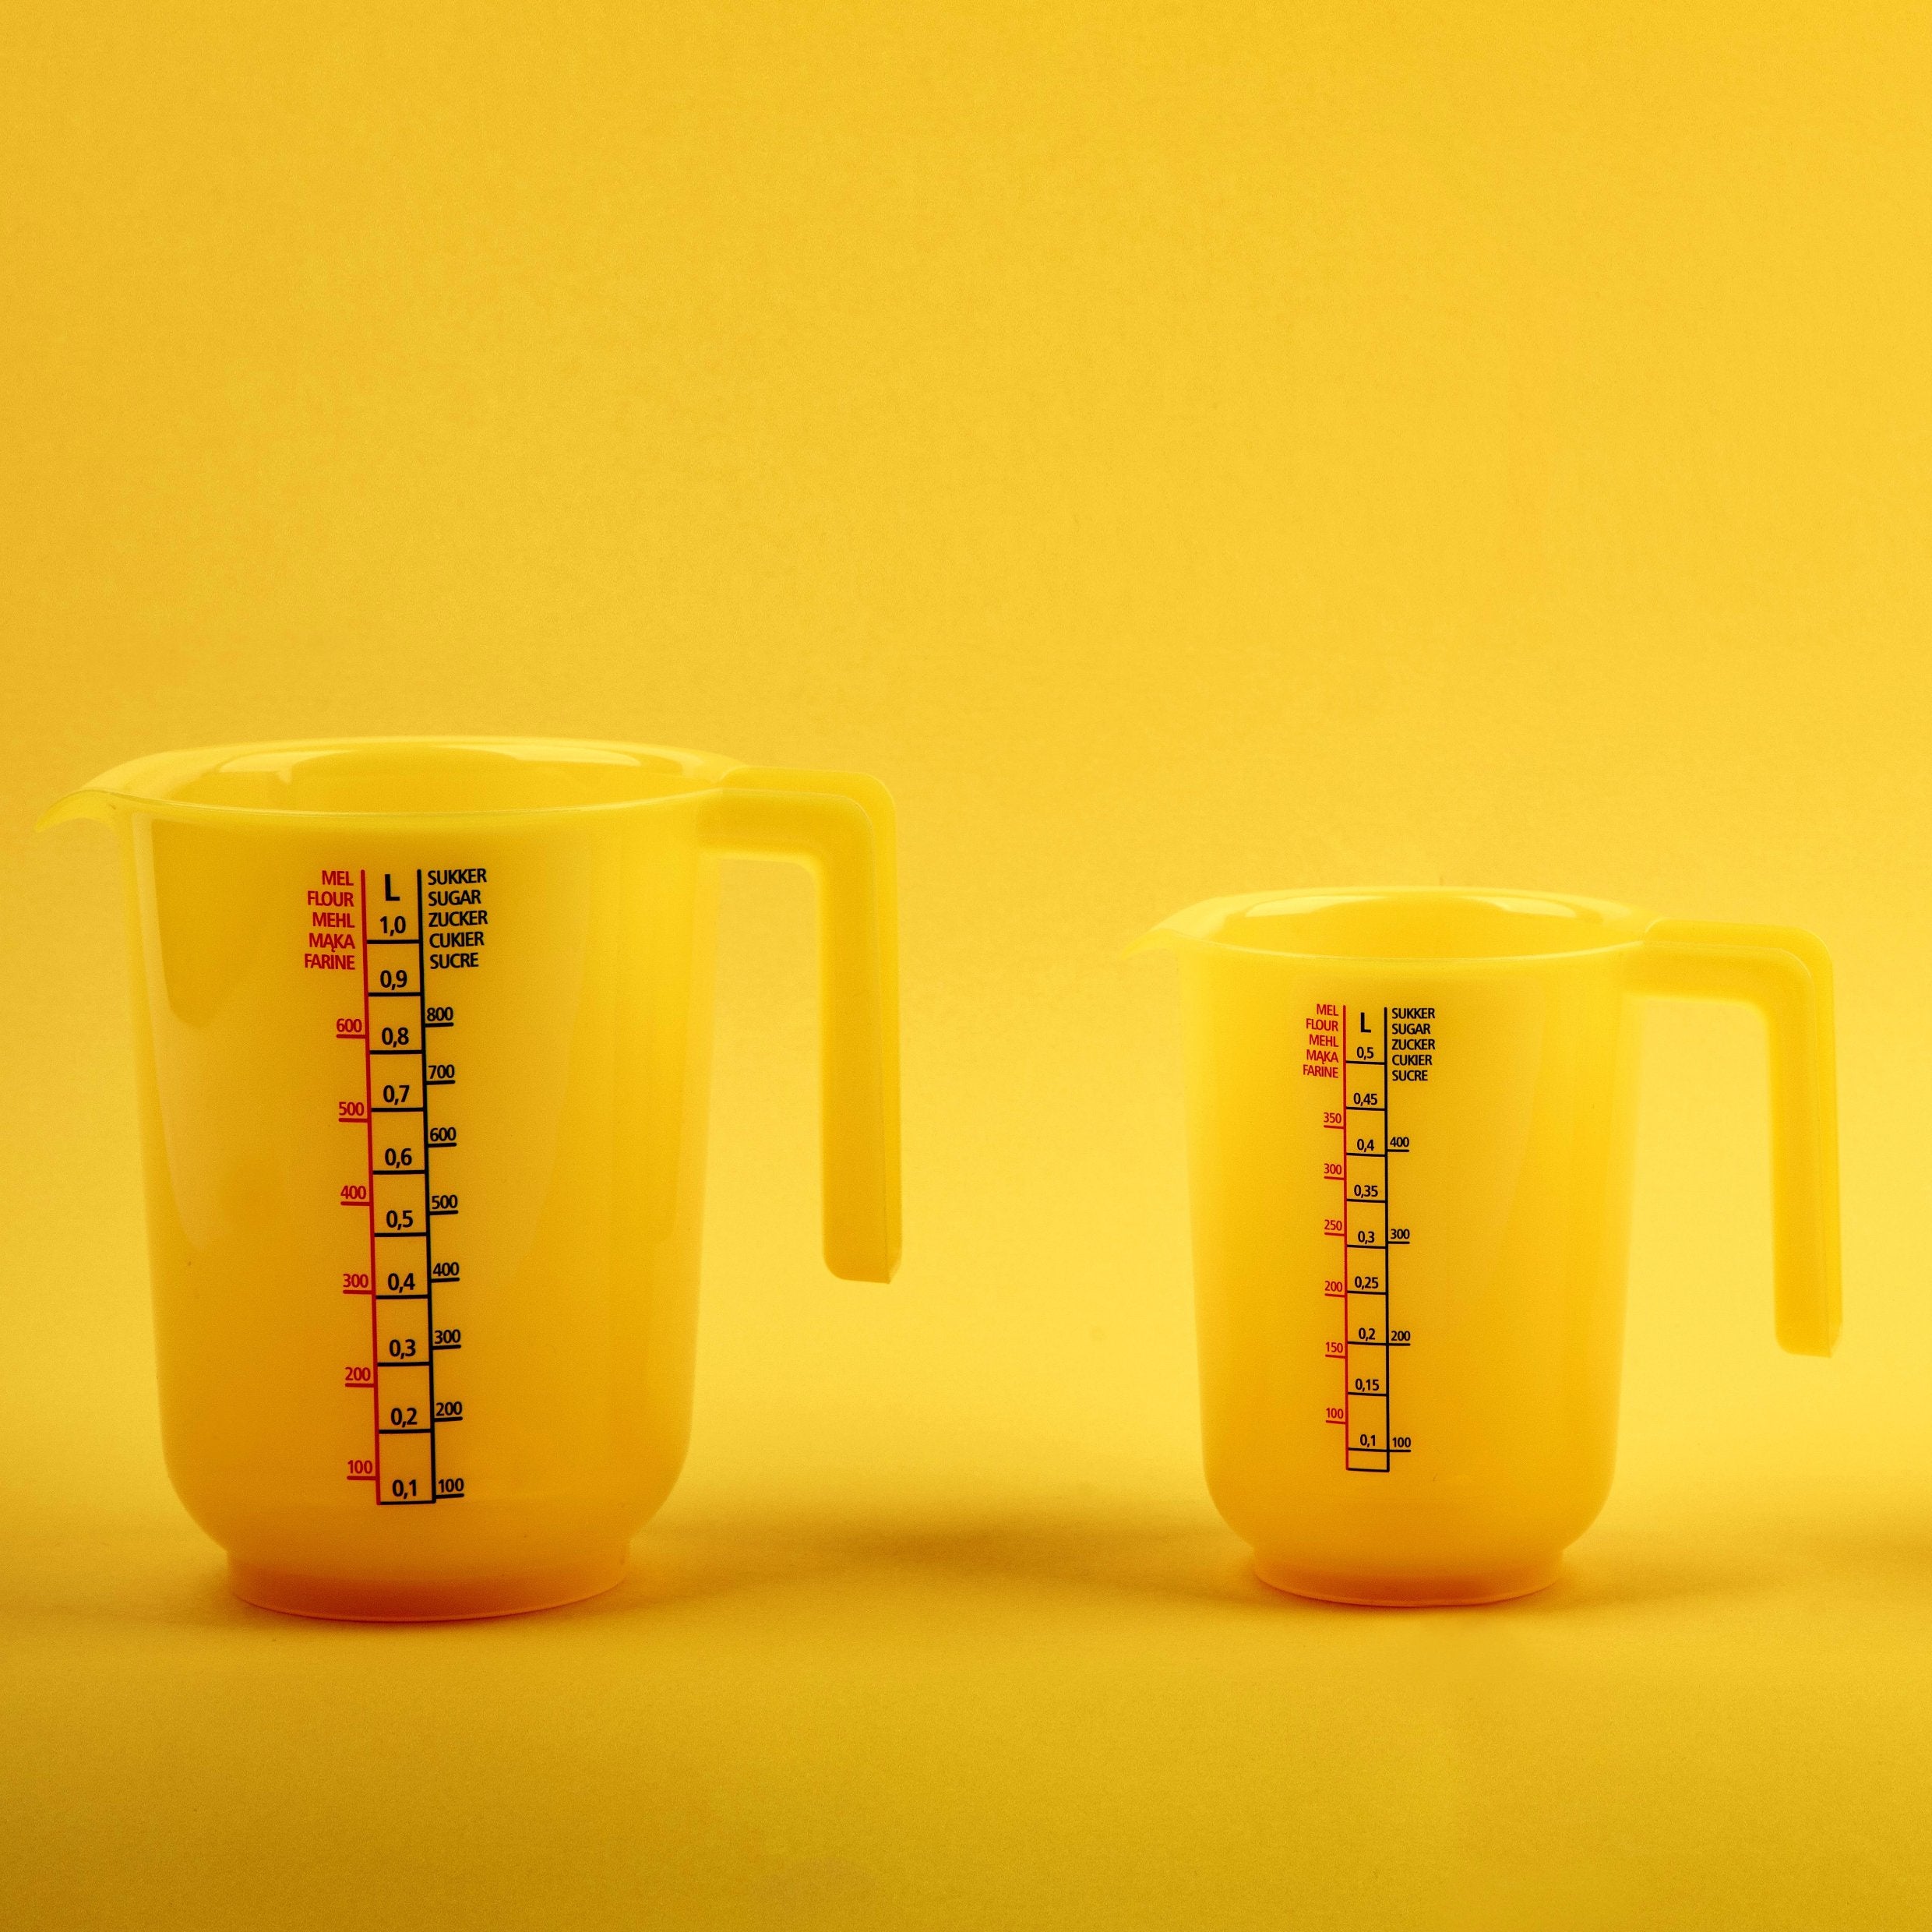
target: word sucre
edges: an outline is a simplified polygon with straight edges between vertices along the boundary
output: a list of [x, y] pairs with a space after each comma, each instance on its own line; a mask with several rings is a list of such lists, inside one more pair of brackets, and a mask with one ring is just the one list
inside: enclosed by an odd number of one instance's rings
[[434, 869], [426, 873], [426, 915], [425, 923], [430, 971], [473, 968], [480, 963], [479, 954], [485, 943], [488, 915], [481, 888], [488, 880], [485, 867]]
[[1391, 1009], [1388, 1045], [1389, 1077], [1391, 1082], [1427, 1082], [1437, 1043], [1433, 1032], [1434, 1009], [1427, 1006]]

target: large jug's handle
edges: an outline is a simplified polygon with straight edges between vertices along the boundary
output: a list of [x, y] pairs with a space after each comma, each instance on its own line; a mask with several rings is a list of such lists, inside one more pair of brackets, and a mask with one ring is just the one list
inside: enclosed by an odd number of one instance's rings
[[1841, 1294], [1838, 1137], [1832, 973], [1829, 956], [1817, 937], [1794, 928], [1661, 919], [1648, 926], [1635, 953], [1631, 986], [1640, 993], [1743, 1001], [1758, 1007], [1768, 1024], [1769, 1053], [1776, 1332], [1780, 1345], [1793, 1353], [1829, 1355], [1840, 1327]]
[[901, 1254], [901, 1205], [896, 846], [891, 796], [878, 781], [858, 774], [741, 767], [730, 770], [703, 802], [702, 836], [708, 848], [725, 854], [797, 861], [810, 868], [818, 884], [821, 1025], [821, 1112], [824, 1259], [831, 1272], [843, 1279], [883, 1282], [891, 1279]]

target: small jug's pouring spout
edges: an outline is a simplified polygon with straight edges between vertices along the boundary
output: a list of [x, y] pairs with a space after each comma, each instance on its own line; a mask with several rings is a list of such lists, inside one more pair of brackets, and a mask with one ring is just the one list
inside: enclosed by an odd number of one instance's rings
[[1118, 957], [1123, 960], [1156, 950], [1173, 950], [1176, 943], [1176, 936], [1165, 925], [1156, 927], [1136, 937], [1121, 949]]
[[1154, 949], [1182, 952], [1189, 943], [1211, 942], [1218, 937], [1229, 912], [1243, 907], [1250, 901], [1233, 897], [1205, 901], [1175, 913], [1124, 947], [1119, 957], [1125, 959]]

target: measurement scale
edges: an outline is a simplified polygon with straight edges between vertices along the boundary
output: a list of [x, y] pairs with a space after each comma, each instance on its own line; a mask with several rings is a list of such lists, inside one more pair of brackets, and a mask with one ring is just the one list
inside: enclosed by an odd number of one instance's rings
[[1343, 1367], [1342, 1401], [1327, 1408], [1326, 1420], [1342, 1428], [1345, 1469], [1353, 1473], [1390, 1474], [1394, 1457], [1412, 1452], [1412, 1437], [1396, 1429], [1394, 1363], [1413, 1344], [1411, 1328], [1398, 1322], [1392, 1276], [1392, 1254], [1410, 1244], [1411, 1229], [1395, 1218], [1391, 1172], [1412, 1148], [1412, 1136], [1395, 1130], [1391, 1112], [1391, 1088], [1406, 1081], [1427, 1081], [1433, 1057], [1433, 1008], [1350, 1007], [1341, 1003], [1320, 1003], [1308, 1020], [1308, 1070], [1342, 1082], [1341, 1106], [1324, 1109], [1324, 1126], [1340, 1135], [1339, 1159], [1324, 1159], [1324, 1179], [1340, 1186], [1340, 1212], [1324, 1219], [1324, 1232], [1340, 1244], [1340, 1273], [1324, 1273], [1324, 1294], [1343, 1305], [1343, 1334], [1326, 1344], [1326, 1355]]
[[[342, 1187], [342, 1204], [365, 1210], [368, 1227], [368, 1269], [344, 1274], [344, 1292], [369, 1298], [369, 1359], [348, 1366], [344, 1386], [372, 1394], [372, 1453], [350, 1459], [349, 1479], [371, 1482], [379, 1507], [425, 1506], [462, 1498], [464, 1481], [445, 1467], [442, 1432], [464, 1417], [462, 1401], [438, 1389], [437, 1358], [461, 1348], [461, 1330], [439, 1321], [435, 1291], [460, 1281], [460, 1263], [440, 1252], [460, 1204], [457, 1193], [437, 1186], [435, 1155], [457, 1146], [457, 1126], [435, 1119], [431, 1095], [455, 1084], [454, 1063], [433, 1056], [431, 1038], [455, 1024], [454, 1005], [429, 1003], [425, 985], [431, 967], [475, 964], [474, 953], [438, 958], [425, 947], [425, 871], [411, 873], [356, 873], [354, 900], [361, 954], [362, 1012], [337, 1020], [337, 1038], [361, 1043], [361, 1098], [341, 1101], [337, 1118], [364, 1127], [365, 1179]], [[348, 873], [324, 873], [325, 885], [346, 886]], [[430, 873], [432, 883], [459, 875]]]

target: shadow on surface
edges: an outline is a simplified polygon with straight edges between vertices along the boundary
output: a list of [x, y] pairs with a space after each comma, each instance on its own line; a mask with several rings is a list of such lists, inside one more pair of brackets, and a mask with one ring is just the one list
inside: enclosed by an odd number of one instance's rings
[[[1765, 1539], [1714, 1533], [1599, 1534], [1585, 1539], [1555, 1584], [1539, 1593], [1501, 1604], [1433, 1613], [1329, 1604], [1295, 1597], [1264, 1585], [1252, 1571], [1245, 1547], [1213, 1520], [1024, 1517], [895, 1525], [703, 1522], [648, 1531], [638, 1539], [626, 1584], [583, 1611], [616, 1613], [753, 1591], [868, 1576], [982, 1589], [1045, 1590], [1215, 1607], [1250, 1614], [1334, 1616], [1421, 1615], [1567, 1616], [1643, 1604], [1663, 1606], [1754, 1594], [1777, 1587], [1807, 1568], [1800, 1552], [1768, 1546]], [[1932, 1572], [1932, 1542], [1923, 1558]]]
[[167, 1525], [149, 1519], [83, 1518], [68, 1528], [16, 1533], [9, 1538], [5, 1563], [0, 1565], [0, 1620], [17, 1624], [38, 1621], [146, 1625], [176, 1628], [245, 1627], [263, 1614], [239, 1602], [225, 1587], [225, 1561], [220, 1550], [186, 1521]]
[[[1932, 1591], [1932, 1530], [1853, 1525], [1782, 1537], [1726, 1518], [1652, 1529], [1600, 1528], [1584, 1539], [1549, 1589], [1513, 1602], [1447, 1613], [1366, 1609], [1296, 1599], [1260, 1583], [1238, 1539], [1208, 1514], [961, 1513], [956, 1517], [891, 1521], [718, 1515], [663, 1522], [639, 1535], [626, 1579], [605, 1595], [533, 1618], [607, 1619], [791, 1591], [861, 1584], [1004, 1594], [1050, 1593], [1213, 1608], [1245, 1616], [1347, 1617], [1439, 1615], [1566, 1618], [1637, 1606], [1672, 1606], [1767, 1592], [1828, 1574], [1835, 1586], [1880, 1593]], [[220, 1553], [189, 1525], [106, 1519], [15, 1539], [0, 1583], [0, 1617], [18, 1622], [108, 1623], [182, 1628], [347, 1628], [256, 1609], [227, 1592]]]
[[1213, 1521], [980, 1515], [892, 1525], [846, 1521], [713, 1519], [647, 1528], [633, 1546], [632, 1572], [616, 1590], [581, 1607], [580, 1614], [615, 1613], [767, 1590], [873, 1578], [882, 1583], [942, 1585], [949, 1590], [1053, 1589], [1253, 1607], [1284, 1602], [1252, 1575], [1242, 1546]]
[[1810, 1532], [1800, 1539], [1803, 1547], [1817, 1558], [1815, 1567], [1829, 1570], [1835, 1579], [1860, 1579], [1867, 1585], [1890, 1589], [1905, 1588], [1932, 1602], [1932, 1507], [1902, 1514], [1897, 1521], [1855, 1522]]
[[1563, 1616], [1641, 1606], [1681, 1605], [1752, 1595], [1776, 1587], [1790, 1574], [1793, 1566], [1768, 1554], [1761, 1546], [1743, 1546], [1680, 1535], [1606, 1539], [1588, 1537], [1567, 1557], [1558, 1579], [1545, 1591], [1495, 1607], [1514, 1614]]

